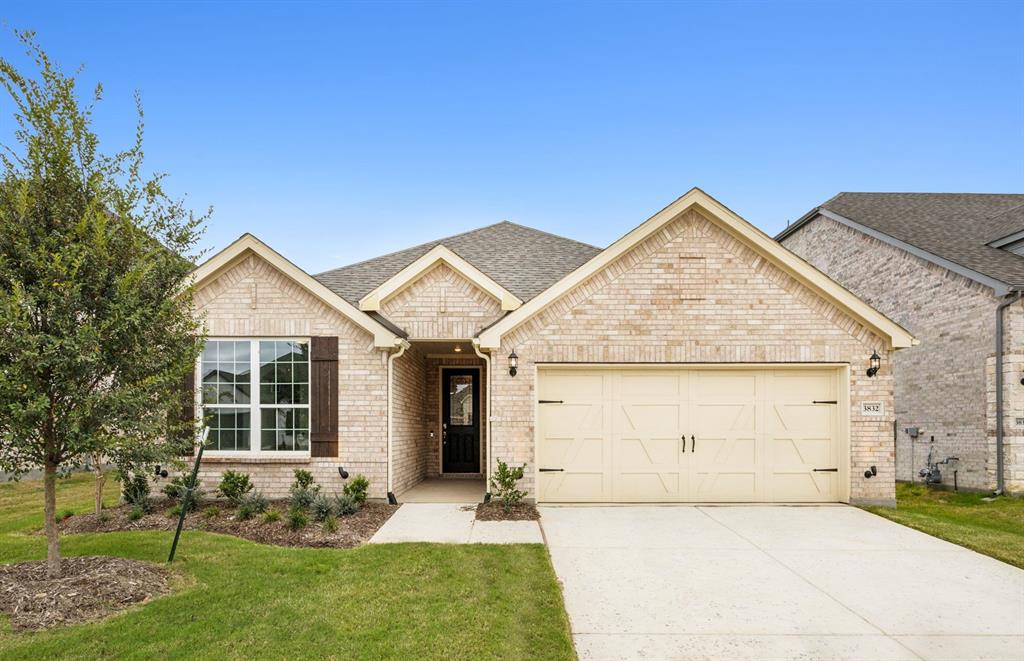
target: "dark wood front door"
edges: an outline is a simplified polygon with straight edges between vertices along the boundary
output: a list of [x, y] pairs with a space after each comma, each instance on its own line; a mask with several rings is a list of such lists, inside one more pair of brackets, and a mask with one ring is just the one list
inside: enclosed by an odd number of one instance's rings
[[480, 469], [480, 419], [479, 371], [475, 369], [451, 369], [442, 369], [442, 468], [444, 473], [478, 473]]

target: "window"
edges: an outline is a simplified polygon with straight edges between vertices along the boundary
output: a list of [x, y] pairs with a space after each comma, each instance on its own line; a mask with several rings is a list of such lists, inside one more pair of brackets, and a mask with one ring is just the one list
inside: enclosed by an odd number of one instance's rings
[[309, 453], [309, 342], [293, 340], [211, 340], [206, 343], [200, 362], [202, 409], [210, 427], [209, 446], [210, 451], [278, 452]]

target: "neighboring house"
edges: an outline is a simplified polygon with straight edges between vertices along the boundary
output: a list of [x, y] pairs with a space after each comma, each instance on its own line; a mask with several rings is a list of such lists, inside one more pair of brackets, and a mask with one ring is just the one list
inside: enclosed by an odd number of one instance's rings
[[[894, 356], [896, 415], [897, 479], [919, 481], [931, 450], [934, 462], [955, 455], [960, 461], [940, 466], [943, 482], [952, 485], [954, 469], [960, 486], [985, 489], [1024, 490], [1024, 307], [1020, 300], [1024, 279], [1024, 194], [841, 193], [797, 220], [775, 239], [917, 336], [921, 345]], [[997, 367], [997, 318], [1004, 324], [1000, 375]], [[996, 448], [1002, 444], [1004, 465], [1000, 471]], [[1002, 409], [1002, 429], [997, 423], [997, 407]]]
[[[368, 475], [372, 497], [398, 496], [427, 477], [487, 477], [500, 460], [528, 466], [522, 486], [532, 498], [548, 502], [894, 502], [893, 393], [890, 351], [914, 344], [909, 333], [698, 189], [692, 190], [603, 250], [507, 221], [311, 277], [254, 237], [245, 235], [195, 270], [196, 302], [207, 326], [210, 341], [196, 372], [220, 383], [231, 373], [260, 396], [201, 404], [215, 422], [202, 473], [208, 481], [227, 468], [247, 471], [268, 495], [285, 495], [295, 467], [310, 469], [328, 491], [340, 487], [339, 468]], [[874, 351], [881, 354], [880, 369], [870, 371]]]

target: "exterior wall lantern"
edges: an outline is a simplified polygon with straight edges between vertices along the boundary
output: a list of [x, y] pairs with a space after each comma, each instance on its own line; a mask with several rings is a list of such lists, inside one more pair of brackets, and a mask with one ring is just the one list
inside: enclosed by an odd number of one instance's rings
[[866, 373], [868, 377], [873, 377], [879, 372], [881, 358], [877, 353], [877, 351], [873, 351], [872, 355], [870, 357], [870, 366]]
[[511, 377], [515, 377], [517, 373], [518, 369], [518, 357], [514, 349], [513, 350], [508, 357], [509, 369], [509, 374]]

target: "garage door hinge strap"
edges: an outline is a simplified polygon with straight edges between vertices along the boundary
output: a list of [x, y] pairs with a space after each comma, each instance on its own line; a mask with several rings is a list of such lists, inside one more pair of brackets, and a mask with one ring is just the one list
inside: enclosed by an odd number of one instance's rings
[[813, 400], [812, 403], [815, 404], [838, 404], [837, 400]]
[[565, 469], [559, 468], [538, 468], [539, 472], [563, 472], [564, 470]]
[[561, 404], [565, 402], [562, 400], [546, 400], [542, 399], [537, 401], [540, 404]]
[[816, 468], [811, 470], [813, 470], [813, 472], [838, 472], [838, 468]]

